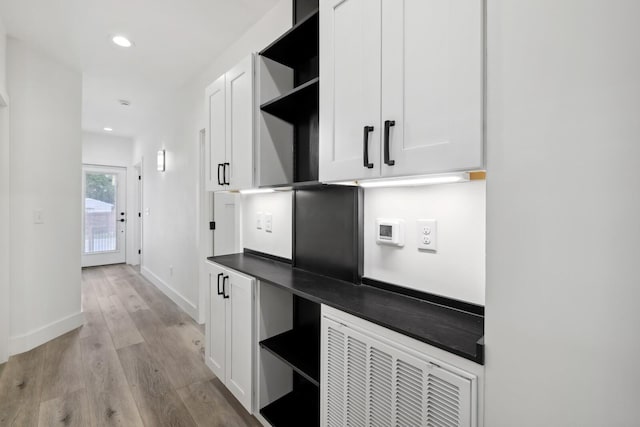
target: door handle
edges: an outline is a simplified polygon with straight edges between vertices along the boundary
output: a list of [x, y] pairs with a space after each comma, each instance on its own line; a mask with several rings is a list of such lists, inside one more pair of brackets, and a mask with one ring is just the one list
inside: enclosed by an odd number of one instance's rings
[[395, 121], [391, 120], [385, 120], [384, 137], [384, 163], [392, 167], [395, 163], [395, 161], [390, 159], [390, 127], [395, 126]]
[[223, 298], [228, 300], [229, 296], [226, 292], [226, 285], [227, 281], [229, 278], [229, 276], [224, 276], [223, 279], [222, 289], [223, 291]]
[[223, 184], [226, 185], [230, 185], [230, 182], [227, 181], [227, 167], [228, 165], [230, 170], [230, 163], [225, 162], [223, 165], [224, 165], [223, 170]]
[[364, 126], [363, 145], [363, 166], [370, 169], [374, 167], [374, 163], [369, 163], [369, 133], [374, 130], [374, 126]]
[[218, 164], [218, 169], [217, 173], [218, 177], [218, 185], [222, 186], [223, 185], [224, 185], [220, 177], [220, 173], [221, 169], [223, 166], [223, 164]]
[[125, 219], [123, 218], [118, 221], [124, 223], [125, 221]]
[[219, 273], [217, 276], [217, 294], [219, 295], [223, 295], [224, 292], [222, 291], [221, 293], [220, 288], [220, 278], [224, 275], [223, 273]]

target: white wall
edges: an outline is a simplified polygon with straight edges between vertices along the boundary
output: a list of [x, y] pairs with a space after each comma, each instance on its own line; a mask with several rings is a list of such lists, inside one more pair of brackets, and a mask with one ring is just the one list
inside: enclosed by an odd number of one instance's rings
[[[467, 183], [401, 188], [378, 188], [365, 190], [364, 204], [365, 208], [364, 243], [364, 276], [417, 290], [484, 305], [485, 287], [485, 181], [473, 181]], [[376, 218], [404, 219], [405, 244], [402, 248], [376, 244]], [[437, 219], [438, 252], [419, 251], [417, 247], [416, 224], [417, 219]]]
[[640, 179], [640, 47], [640, 1], [533, 0], [493, 1], [488, 4], [488, 133], [486, 355], [486, 425], [492, 427], [637, 426], [640, 421], [640, 366], [637, 359], [640, 352], [640, 251]]
[[9, 218], [10, 205], [9, 200], [10, 189], [9, 184], [10, 155], [9, 130], [9, 113], [8, 106], [2, 106], [7, 103], [6, 94], [6, 30], [0, 16], [0, 99], [0, 135], [0, 364], [5, 362], [8, 358], [8, 344], [10, 324], [9, 277], [10, 259], [9, 235], [10, 231]]
[[82, 132], [82, 164], [123, 167], [127, 169], [126, 176], [126, 216], [127, 220], [126, 227], [126, 263], [134, 265], [139, 264], [140, 260], [138, 243], [136, 222], [138, 221], [137, 198], [138, 173], [133, 166], [133, 139], [112, 135], [89, 132]]
[[[243, 241], [244, 248], [269, 254], [288, 259], [292, 259], [292, 214], [293, 192], [288, 191], [271, 193], [242, 195]], [[267, 213], [272, 214], [272, 232], [266, 232], [264, 220]], [[257, 229], [258, 213], [262, 213], [262, 229]]]
[[[81, 149], [81, 73], [65, 66], [13, 38], [8, 39], [8, 90], [11, 95], [11, 151], [10, 155], [11, 227], [10, 237], [11, 265], [11, 328], [10, 351], [15, 353], [27, 350], [80, 325], [82, 321], [80, 310], [80, 235]], [[34, 210], [43, 210], [44, 224], [34, 224]]]
[[[249, 54], [260, 50], [278, 37], [291, 26], [292, 14], [290, 0], [281, 0], [277, 5], [221, 55], [213, 60], [209, 67], [186, 84], [178, 93], [170, 95], [166, 102], [161, 103], [159, 109], [147, 125], [148, 131], [136, 138], [134, 152], [134, 163], [143, 158], [144, 210], [149, 209], [149, 215], [144, 215], [142, 273], [196, 319], [198, 308], [198, 267], [204, 260], [199, 258], [198, 243], [198, 222], [199, 131], [205, 127], [204, 94], [205, 87]], [[155, 165], [157, 151], [163, 148], [167, 150], [167, 171], [163, 173], [157, 172]], [[169, 272], [173, 265], [173, 275]]]

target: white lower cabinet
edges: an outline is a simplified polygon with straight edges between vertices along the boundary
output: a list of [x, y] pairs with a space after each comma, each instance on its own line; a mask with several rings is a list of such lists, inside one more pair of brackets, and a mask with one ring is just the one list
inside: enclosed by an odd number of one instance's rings
[[475, 427], [482, 426], [478, 393], [483, 376], [483, 367], [408, 337], [326, 306], [322, 306], [321, 336], [321, 427], [363, 426], [404, 426]]
[[206, 326], [206, 364], [251, 414], [253, 409], [253, 358], [254, 350], [253, 327], [254, 295], [255, 279], [222, 267], [207, 261], [207, 270], [209, 293], [209, 303]]

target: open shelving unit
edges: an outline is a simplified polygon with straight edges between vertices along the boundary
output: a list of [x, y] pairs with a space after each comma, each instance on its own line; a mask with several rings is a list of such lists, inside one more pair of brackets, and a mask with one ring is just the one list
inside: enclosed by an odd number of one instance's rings
[[294, 0], [294, 24], [292, 28], [260, 52], [259, 59], [259, 135], [258, 181], [260, 187], [270, 187], [286, 185], [296, 186], [297, 183], [318, 183], [319, 107], [319, 23], [318, 0]]
[[260, 375], [258, 404], [260, 415], [274, 427], [301, 426], [318, 426], [320, 417], [320, 321], [321, 311], [320, 304], [292, 294], [287, 290], [261, 282], [258, 299], [261, 320], [259, 349]]
[[261, 110], [289, 122], [296, 122], [309, 116], [310, 112], [317, 108], [319, 95], [319, 78], [317, 77], [305, 83], [292, 89], [286, 93], [271, 100], [261, 105]]
[[320, 425], [319, 412], [319, 388], [306, 384], [301, 384], [288, 394], [270, 404], [261, 410], [262, 416], [270, 423], [274, 426], [281, 427], [314, 427]]
[[297, 330], [294, 329], [264, 340], [260, 343], [261, 347], [267, 350], [291, 367], [296, 372], [315, 386], [319, 386], [319, 341], [312, 330]]

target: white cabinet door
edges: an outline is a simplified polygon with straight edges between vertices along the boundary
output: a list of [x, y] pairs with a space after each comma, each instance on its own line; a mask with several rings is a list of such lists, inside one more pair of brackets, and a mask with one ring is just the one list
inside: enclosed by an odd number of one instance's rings
[[215, 191], [225, 189], [223, 173], [224, 164], [226, 161], [226, 126], [225, 85], [225, 75], [223, 75], [208, 87], [206, 91], [206, 110], [208, 113], [206, 131], [205, 155], [206, 157], [206, 191]]
[[389, 121], [389, 162], [382, 165], [382, 176], [422, 174], [483, 168], [483, 156], [483, 24], [484, 0], [382, 0], [382, 108], [381, 121], [384, 153], [384, 123]]
[[226, 162], [226, 174], [227, 190], [239, 190], [253, 187], [253, 172], [254, 164], [253, 160], [254, 124], [254, 88], [253, 55], [250, 55], [226, 74]]
[[209, 288], [209, 299], [208, 316], [206, 326], [206, 335], [207, 339], [206, 352], [206, 362], [208, 367], [213, 371], [215, 375], [221, 379], [225, 377], [226, 339], [226, 300], [223, 294], [223, 278], [227, 276], [226, 271], [219, 266], [206, 262]]
[[[320, 2], [320, 77], [321, 84], [320, 99], [320, 118], [319, 179], [324, 182], [375, 177], [380, 175], [380, 144], [381, 130], [379, 125], [380, 115], [380, 51], [381, 15], [380, 0], [328, 0]], [[368, 163], [364, 159], [365, 148], [368, 148]], [[364, 144], [365, 134], [368, 138], [368, 144]]]
[[227, 286], [225, 291], [228, 295], [226, 317], [227, 328], [226, 335], [226, 362], [227, 360], [225, 383], [227, 387], [248, 411], [252, 413], [252, 387], [253, 321], [254, 279], [231, 272], [227, 272]]

